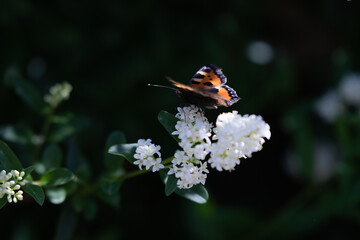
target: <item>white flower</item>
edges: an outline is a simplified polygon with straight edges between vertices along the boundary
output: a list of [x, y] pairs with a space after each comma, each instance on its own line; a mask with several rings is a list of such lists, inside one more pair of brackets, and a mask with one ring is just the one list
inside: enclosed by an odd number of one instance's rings
[[178, 188], [182, 189], [186, 189], [190, 188], [195, 185], [200, 183], [204, 185], [205, 183], [208, 171], [207, 169], [207, 165], [206, 161], [205, 163], [200, 162], [199, 166], [189, 162], [190, 163], [185, 163], [181, 165], [181, 168], [178, 168], [175, 164], [174, 168], [169, 171], [169, 175], [175, 173], [176, 178], [178, 178], [177, 184]]
[[6, 195], [7, 195], [7, 199], [9, 203], [13, 202], [17, 204], [18, 200], [23, 200], [23, 195], [22, 197], [23, 191], [19, 189], [21, 189], [21, 185], [24, 185], [23, 178], [25, 174], [24, 170], [20, 172], [16, 170], [11, 170], [10, 173], [5, 173], [7, 172], [3, 169], [0, 173], [0, 198], [2, 198]]
[[325, 120], [326, 122], [331, 123], [335, 121], [337, 117], [343, 113], [344, 113], [345, 109], [344, 105], [339, 95], [335, 90], [331, 89], [330, 88], [322, 97], [316, 101], [315, 106], [315, 110], [319, 116]]
[[265, 141], [264, 138], [270, 139], [271, 134], [269, 125], [264, 122], [261, 116], [251, 115], [245, 115], [243, 116], [239, 115], [237, 111], [232, 111], [234, 112], [220, 114], [217, 119], [216, 126], [213, 131], [214, 133], [213, 140], [217, 140], [217, 142], [212, 144], [209, 162], [212, 168], [215, 168], [219, 171], [225, 170], [232, 171], [240, 162], [240, 158], [251, 157], [253, 152], [261, 151], [262, 145]]
[[179, 146], [183, 148], [183, 149], [190, 158], [193, 156], [200, 160], [204, 160], [207, 155], [210, 151], [211, 139], [210, 141], [211, 133], [211, 128], [212, 126], [199, 108], [193, 105], [188, 107], [178, 108], [178, 112], [175, 116], [180, 119], [175, 126], [176, 131], [171, 134], [177, 135], [180, 140]]
[[191, 188], [192, 186], [201, 183], [205, 185], [206, 173], [208, 173], [207, 164], [202, 162], [210, 152], [211, 148], [211, 130], [212, 126], [199, 108], [193, 105], [188, 107], [178, 108], [178, 112], [176, 116], [179, 120], [175, 126], [176, 131], [171, 134], [177, 135], [180, 140], [179, 145], [183, 150], [177, 150], [172, 161], [173, 165], [168, 174], [174, 174], [178, 180], [177, 184], [178, 188]]
[[151, 143], [151, 139], [143, 140], [145, 139], [139, 139], [138, 142], [138, 146], [136, 149], [136, 153], [134, 154], [134, 158], [139, 160], [134, 161], [135, 166], [137, 164], [140, 170], [144, 166], [147, 171], [148, 171], [151, 167], [153, 172], [157, 171], [160, 169], [164, 168], [164, 166], [161, 162], [161, 155], [160, 151], [161, 147], [159, 145], [155, 145]]
[[163, 168], [165, 167], [163, 166], [165, 165], [161, 164], [161, 158], [157, 158], [153, 163], [152, 167], [153, 165], [152, 170], [153, 172], [158, 171]]
[[172, 162], [174, 165], [179, 165], [183, 163], [186, 163], [189, 159], [189, 158], [184, 151], [177, 150], [175, 154], [174, 155], [174, 160], [173, 158]]
[[50, 88], [49, 93], [44, 96], [44, 101], [51, 105], [51, 106], [55, 108], [56, 107], [63, 101], [69, 99], [70, 93], [72, 90], [72, 85], [67, 82], [63, 82], [63, 83], [59, 84], [61, 83], [56, 84]]
[[360, 107], [360, 74], [358, 73], [348, 73], [341, 79], [339, 87], [339, 91], [342, 98], [346, 102], [355, 106]]

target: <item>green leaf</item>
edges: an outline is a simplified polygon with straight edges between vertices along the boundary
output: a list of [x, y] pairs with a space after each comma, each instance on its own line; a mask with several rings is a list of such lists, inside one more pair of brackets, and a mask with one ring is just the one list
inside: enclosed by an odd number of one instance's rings
[[108, 152], [111, 154], [117, 155], [123, 157], [131, 163], [132, 163], [137, 160], [134, 157], [135, 152], [138, 145], [136, 144], [138, 143], [133, 143], [129, 144], [120, 144], [114, 145], [110, 147]]
[[0, 200], [0, 209], [5, 206], [8, 201], [7, 202], [7, 198], [5, 194]]
[[177, 183], [178, 179], [176, 178], [174, 174], [170, 175], [167, 178], [165, 186], [165, 192], [166, 196], [170, 196], [177, 188]]
[[31, 165], [33, 166], [30, 166], [25, 169], [24, 168], [25, 176], [24, 174], [24, 179], [31, 174], [31, 172], [35, 169], [35, 165]]
[[158, 172], [162, 182], [163, 182], [165, 185], [169, 176], [168, 174], [167, 174], [169, 170], [167, 169], [160, 169]]
[[177, 188], [177, 178], [173, 175], [169, 175], [167, 174], [168, 170], [166, 169], [160, 169], [159, 174], [161, 179], [165, 185], [165, 192], [166, 196], [168, 196], [173, 192], [187, 199], [197, 203], [202, 204], [206, 203], [209, 197], [208, 193], [206, 189], [202, 184], [198, 184], [189, 189], [181, 189]]
[[34, 110], [38, 113], [42, 115], [45, 115], [50, 112], [50, 107], [45, 103], [43, 99], [43, 95], [28, 81], [24, 79], [21, 77], [18, 69], [14, 67], [11, 67], [6, 71], [4, 79], [6, 84], [14, 88], [19, 97]]
[[29, 126], [25, 124], [18, 124], [14, 125], [7, 125], [0, 128], [0, 135], [2, 139], [8, 142], [11, 142], [24, 145], [28, 144], [31, 145], [33, 144], [33, 140], [35, 136], [35, 134]]
[[90, 122], [88, 118], [81, 116], [75, 115], [70, 113], [66, 113], [66, 114], [54, 116], [52, 119], [52, 126], [48, 137], [48, 141], [51, 142], [61, 142], [66, 139], [76, 134], [77, 133], [90, 125]]
[[160, 113], [158, 115], [158, 120], [164, 127], [169, 134], [178, 142], [180, 142], [179, 138], [175, 135], [172, 135], [172, 132], [176, 131], [175, 126], [177, 122], [179, 119], [177, 118], [172, 114], [166, 111], [160, 111]]
[[114, 172], [117, 171], [123, 167], [124, 158], [113, 154], [109, 154], [108, 152], [110, 147], [117, 144], [122, 144], [126, 143], [126, 139], [124, 134], [119, 131], [115, 131], [111, 133], [106, 142], [105, 147], [104, 161], [107, 168], [110, 172]]
[[62, 158], [62, 152], [60, 147], [56, 144], [49, 144], [45, 149], [42, 156], [42, 163], [44, 164], [45, 170], [49, 170], [53, 168], [56, 168], [61, 166]]
[[209, 197], [208, 193], [205, 187], [201, 184], [198, 184], [189, 189], [176, 189], [175, 192], [176, 193], [181, 196], [187, 199], [199, 204], [203, 204], [206, 203]]
[[0, 142], [0, 167], [9, 172], [12, 170], [16, 170], [20, 171], [23, 169], [21, 164], [19, 160], [13, 152], [5, 142], [1, 141]]
[[73, 137], [68, 143], [66, 162], [66, 167], [71, 171], [75, 173], [78, 178], [82, 181], [86, 181], [85, 182], [89, 180], [91, 176], [91, 171], [90, 166], [87, 159], [77, 146], [75, 141]]
[[110, 147], [116, 144], [121, 144], [126, 143], [126, 138], [124, 134], [120, 131], [115, 131], [111, 133], [107, 139], [105, 146], [105, 151], [107, 152]]
[[109, 195], [112, 195], [118, 192], [123, 182], [122, 180], [114, 180], [104, 179], [102, 180], [101, 181], [101, 186], [104, 192], [105, 192]]
[[65, 189], [63, 188], [51, 188], [46, 190], [46, 194], [50, 202], [54, 204], [60, 204], [64, 202], [66, 198], [67, 193]]
[[44, 186], [51, 187], [56, 186], [63, 185], [71, 181], [75, 178], [74, 174], [67, 169], [65, 168], [56, 168], [49, 171], [44, 175], [42, 176], [40, 180], [40, 184]]
[[32, 196], [37, 203], [41, 206], [43, 205], [45, 199], [45, 195], [43, 190], [40, 186], [32, 184], [27, 184], [23, 186], [22, 185], [22, 189], [31, 196]]

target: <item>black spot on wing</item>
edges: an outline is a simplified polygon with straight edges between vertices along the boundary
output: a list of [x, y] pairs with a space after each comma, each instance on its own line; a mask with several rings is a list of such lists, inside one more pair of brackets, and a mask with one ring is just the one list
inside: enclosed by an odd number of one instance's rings
[[220, 91], [216, 88], [211, 88], [204, 90], [204, 91], [216, 94]]
[[193, 78], [202, 79], [206, 76], [199, 73], [196, 73], [193, 77]]
[[214, 85], [210, 82], [204, 82], [203, 84], [211, 87], [212, 86]]
[[226, 77], [223, 73], [221, 69], [222, 68], [220, 68], [213, 64], [209, 64], [204, 67], [207, 67], [208, 69], [212, 69], [216, 75], [220, 78], [222, 84], [225, 84], [227, 82], [227, 78]]

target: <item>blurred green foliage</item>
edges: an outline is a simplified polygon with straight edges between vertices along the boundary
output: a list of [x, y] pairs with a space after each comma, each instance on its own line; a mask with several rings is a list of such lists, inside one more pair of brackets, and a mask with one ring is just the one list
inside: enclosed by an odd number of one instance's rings
[[[206, 115], [212, 120], [222, 111], [237, 110], [242, 114], [251, 113], [262, 115], [271, 127], [272, 137], [264, 146], [264, 150], [245, 160], [234, 172], [226, 174], [210, 173], [206, 186], [212, 196], [206, 205], [197, 205], [173, 195], [166, 197], [159, 176], [146, 175], [127, 181], [113, 198], [106, 197], [109, 192], [100, 189], [96, 200], [81, 194], [70, 203], [64, 199], [64, 191], [71, 193], [74, 189], [71, 182], [64, 186], [51, 186], [46, 196], [49, 200], [41, 207], [31, 200], [12, 205], [8, 204], [1, 210], [1, 238], [9, 239], [110, 239], [146, 237], [204, 239], [359, 239], [360, 168], [359, 161], [360, 125], [359, 116], [351, 113], [341, 117], [333, 124], [326, 124], [314, 115], [313, 101], [329, 88], [335, 86], [346, 71], [360, 71], [360, 26], [359, 3], [355, 1], [287, 1], [283, 0], [267, 1], [143, 1], [40, 1], [13, 0], [1, 2], [0, 10], [0, 73], [4, 80], [0, 86], [1, 126], [1, 139], [7, 141], [25, 168], [38, 160], [34, 171], [39, 173], [54, 167], [60, 171], [65, 167], [83, 182], [98, 178], [101, 170], [114, 164], [113, 157], [103, 153], [110, 145], [123, 143], [118, 132], [113, 139], [107, 136], [117, 130], [122, 131], [130, 143], [140, 138], [151, 138], [162, 147], [165, 156], [173, 154], [176, 146], [156, 118], [161, 109], [174, 113], [180, 101], [172, 91], [147, 87], [148, 83], [169, 85], [163, 76], [167, 75], [185, 84], [201, 66], [212, 62], [222, 68], [230, 86], [243, 98], [229, 109], [207, 111]], [[51, 144], [45, 146], [43, 155], [54, 156], [50, 162], [39, 161], [42, 157], [33, 143], [46, 125], [46, 115], [51, 114], [41, 98], [53, 84], [65, 81], [72, 83], [73, 89], [70, 99], [59, 107], [47, 132]], [[318, 137], [332, 140], [340, 150], [337, 168], [327, 181], [317, 182], [314, 170], [314, 153]], [[247, 50], [250, 43], [258, 40], [267, 41], [276, 53], [268, 64], [258, 65], [248, 59]], [[287, 172], [284, 162], [288, 151], [293, 151], [297, 157], [299, 174], [295, 177]], [[105, 199], [112, 202], [96, 204], [98, 199]]]

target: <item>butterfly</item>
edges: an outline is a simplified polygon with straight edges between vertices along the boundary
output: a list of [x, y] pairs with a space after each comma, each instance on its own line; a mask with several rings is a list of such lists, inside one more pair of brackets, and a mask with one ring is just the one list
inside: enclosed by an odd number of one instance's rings
[[221, 69], [213, 64], [209, 64], [204, 66], [199, 70], [196, 73], [191, 79], [188, 85], [177, 82], [172, 79], [168, 77], [167, 78], [172, 84], [174, 88], [159, 85], [149, 84], [149, 86], [162, 87], [169, 88], [175, 90], [176, 94], [186, 102], [192, 104], [204, 107], [210, 109], [216, 109], [221, 106], [228, 107], [240, 100], [240, 99], [237, 95], [235, 90], [224, 84], [228, 81]]

